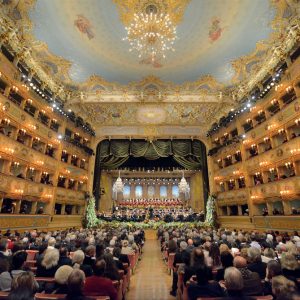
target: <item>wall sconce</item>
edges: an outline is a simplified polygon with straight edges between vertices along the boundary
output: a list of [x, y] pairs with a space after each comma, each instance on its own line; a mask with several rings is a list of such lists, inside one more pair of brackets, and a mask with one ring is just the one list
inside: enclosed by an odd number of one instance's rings
[[220, 179], [220, 178], [221, 177], [218, 176], [214, 177], [214, 181], [215, 179], [216, 181]]
[[291, 168], [292, 164], [291, 162], [286, 162], [288, 163], [285, 163], [286, 168], [289, 168], [287, 169]]
[[264, 140], [264, 142], [266, 142], [270, 140], [270, 138], [269, 137], [265, 137]]
[[281, 196], [286, 196], [290, 194], [292, 192], [289, 190], [283, 190], [281, 191], [280, 192]]
[[15, 166], [19, 166], [21, 164], [19, 162], [15, 162], [13, 163]]
[[298, 126], [300, 123], [300, 118], [299, 118], [295, 120], [296, 125]]
[[11, 153], [9, 154], [13, 154], [15, 150], [12, 148], [7, 148], [9, 147], [5, 148], [5, 151]]
[[251, 123], [252, 121], [250, 118], [246, 120], [247, 123]]
[[234, 176], [235, 175], [238, 175], [240, 172], [238, 169], [237, 171], [233, 171]]
[[256, 144], [252, 144], [251, 147], [251, 148], [255, 148], [256, 146]]
[[274, 124], [272, 124], [268, 126], [267, 129], [270, 130], [271, 130], [277, 126]]
[[35, 169], [36, 168], [30, 167], [29, 166], [29, 171], [33, 172]]
[[266, 161], [262, 161], [264, 162], [260, 162], [259, 165], [261, 166], [265, 166], [269, 163]]
[[275, 170], [275, 168], [270, 168], [269, 170], [272, 174]]
[[15, 189], [15, 193], [18, 194], [23, 194], [24, 192], [24, 190], [20, 189]]
[[5, 125], [9, 125], [11, 121], [10, 120], [10, 119], [5, 118], [4, 121]]
[[252, 198], [250, 199], [258, 199], [259, 197], [255, 195], [254, 195], [250, 197]]
[[284, 129], [279, 129], [278, 132], [279, 134], [283, 134], [284, 133]]
[[274, 105], [278, 103], [277, 99], [273, 99], [271, 102], [272, 105]]
[[31, 104], [33, 103], [33, 100], [31, 99], [27, 99], [27, 102]]
[[288, 93], [292, 91], [293, 87], [292, 89], [292, 86], [288, 86], [286, 89], [286, 93], [287, 91]]
[[256, 172], [255, 175], [258, 176], [262, 173], [259, 172]]
[[44, 165], [44, 162], [42, 161], [37, 161], [36, 163], [40, 165]]
[[261, 110], [259, 111], [258, 112], [259, 115], [263, 114], [263, 110]]
[[17, 86], [16, 88], [15, 84], [13, 87], [12, 85], [12, 89], [14, 92], [18, 92], [19, 90]]
[[290, 150], [291, 154], [294, 155], [292, 154], [296, 154], [300, 153], [300, 148], [296, 149], [294, 149]]

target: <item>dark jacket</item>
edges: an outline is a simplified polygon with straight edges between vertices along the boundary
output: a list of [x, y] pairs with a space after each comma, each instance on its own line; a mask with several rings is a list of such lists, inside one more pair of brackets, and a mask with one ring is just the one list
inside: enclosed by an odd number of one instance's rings
[[60, 256], [58, 263], [59, 266], [67, 265], [72, 266], [72, 260], [68, 257]]
[[195, 300], [200, 297], [223, 297], [224, 295], [223, 289], [221, 287], [217, 282], [212, 282], [204, 285], [192, 284], [188, 287], [188, 294], [189, 300]]
[[266, 275], [266, 263], [260, 262], [254, 262], [256, 263], [252, 263], [247, 266], [247, 267], [250, 271], [258, 273], [261, 279], [265, 279]]

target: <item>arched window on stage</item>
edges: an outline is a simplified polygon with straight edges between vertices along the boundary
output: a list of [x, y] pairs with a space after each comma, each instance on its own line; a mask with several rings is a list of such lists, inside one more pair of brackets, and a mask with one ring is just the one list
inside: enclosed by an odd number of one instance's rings
[[175, 198], [179, 198], [179, 189], [178, 185], [174, 185], [173, 187], [172, 185], [172, 197]]
[[130, 186], [129, 185], [125, 185], [124, 187], [123, 194], [123, 198], [125, 199], [129, 199], [130, 197]]
[[160, 198], [167, 198], [167, 186], [161, 186], [160, 189]]
[[155, 194], [155, 187], [150, 185], [149, 187], [148, 185], [148, 198], [154, 198]]
[[135, 197], [138, 198], [142, 198], [143, 193], [142, 186], [138, 185], [137, 187], [136, 185], [135, 192]]

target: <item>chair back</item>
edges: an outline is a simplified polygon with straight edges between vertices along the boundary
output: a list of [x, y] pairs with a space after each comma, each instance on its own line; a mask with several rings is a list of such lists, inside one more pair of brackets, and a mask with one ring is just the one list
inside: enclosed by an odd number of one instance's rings
[[0, 299], [7, 299], [8, 298], [9, 292], [0, 291]]
[[35, 260], [36, 255], [38, 252], [38, 250], [26, 250], [27, 256], [27, 261], [30, 261]]
[[38, 300], [49, 300], [64, 299], [66, 298], [66, 294], [50, 294], [40, 293], [36, 293], [35, 295], [35, 299]]

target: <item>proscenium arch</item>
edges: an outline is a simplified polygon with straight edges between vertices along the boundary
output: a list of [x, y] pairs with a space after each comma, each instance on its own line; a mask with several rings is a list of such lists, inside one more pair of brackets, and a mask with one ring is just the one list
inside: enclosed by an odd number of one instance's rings
[[[100, 184], [101, 170], [108, 168], [103, 168], [102, 162], [102, 158], [100, 154], [103, 146], [107, 147], [108, 142], [119, 141], [117, 142], [126, 141], [128, 144], [128, 141], [136, 141], [145, 142], [145, 139], [136, 139], [132, 140], [126, 139], [104, 139], [99, 142], [96, 149], [96, 155], [94, 173], [93, 188], [93, 192], [96, 202], [96, 208], [98, 209], [101, 199], [101, 188]], [[209, 194], [208, 164], [207, 163], [207, 153], [205, 144], [199, 139], [194, 139], [193, 141], [197, 141], [201, 145], [197, 154], [201, 159], [201, 167], [203, 179], [203, 196], [205, 203]], [[190, 139], [177, 139], [174, 141], [191, 141]], [[173, 139], [162, 139], [157, 140], [169, 141], [172, 143]], [[117, 167], [122, 167], [126, 161], [124, 158], [124, 163], [123, 163]], [[173, 156], [172, 152], [168, 157], [172, 157]]]

